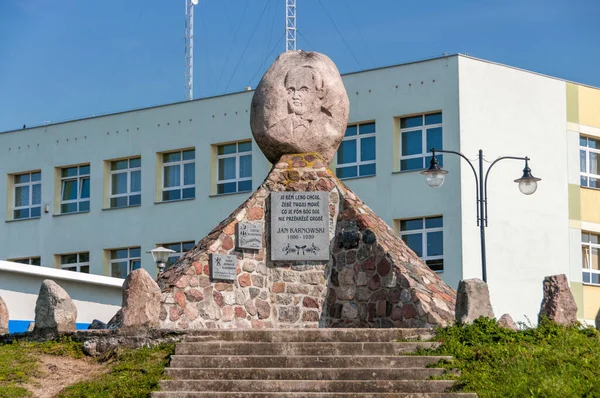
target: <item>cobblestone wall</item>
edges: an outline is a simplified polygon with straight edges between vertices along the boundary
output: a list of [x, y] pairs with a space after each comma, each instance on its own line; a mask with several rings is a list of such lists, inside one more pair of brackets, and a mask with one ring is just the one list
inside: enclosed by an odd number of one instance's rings
[[[314, 327], [425, 327], [450, 323], [454, 317], [455, 293], [411, 251], [385, 222], [377, 217], [369, 208], [335, 177], [317, 154], [284, 155], [254, 194], [204, 238], [173, 267], [164, 272], [158, 279], [162, 292], [161, 327], [184, 329], [217, 328], [291, 328]], [[269, 193], [276, 191], [329, 191], [330, 241], [330, 261], [290, 262], [270, 262], [268, 250], [270, 235]], [[235, 225], [243, 221], [264, 221], [264, 244], [261, 250], [235, 249]], [[233, 254], [237, 259], [237, 276], [234, 282], [210, 281], [209, 258], [210, 253]]]

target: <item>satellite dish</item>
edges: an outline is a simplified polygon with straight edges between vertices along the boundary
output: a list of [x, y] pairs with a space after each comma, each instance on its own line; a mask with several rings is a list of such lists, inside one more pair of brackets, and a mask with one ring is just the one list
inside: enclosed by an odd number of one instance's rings
[[191, 0], [192, 5], [197, 5], [198, 4], [198, 0]]

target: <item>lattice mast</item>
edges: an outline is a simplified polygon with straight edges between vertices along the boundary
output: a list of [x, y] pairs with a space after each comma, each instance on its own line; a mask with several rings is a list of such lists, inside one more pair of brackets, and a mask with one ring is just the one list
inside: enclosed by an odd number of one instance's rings
[[194, 10], [194, 6], [198, 4], [198, 0], [185, 0], [185, 24], [184, 41], [185, 45], [184, 54], [184, 96], [185, 100], [193, 100], [193, 43], [194, 45], [193, 36]]
[[296, 51], [296, 0], [286, 0], [286, 51]]

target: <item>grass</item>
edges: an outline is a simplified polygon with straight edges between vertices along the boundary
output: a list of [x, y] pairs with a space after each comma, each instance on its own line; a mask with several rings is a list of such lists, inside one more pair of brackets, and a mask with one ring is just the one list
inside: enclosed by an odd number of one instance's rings
[[21, 341], [0, 345], [0, 397], [24, 397], [31, 396], [30, 392], [22, 386], [32, 378], [40, 374], [36, 354], [59, 355], [66, 355], [76, 358], [82, 358], [84, 355], [80, 344], [74, 342], [68, 339], [61, 340], [41, 343], [34, 343]]
[[129, 397], [133, 398], [150, 396], [150, 392], [158, 389], [160, 380], [164, 378], [164, 368], [168, 366], [170, 359], [170, 355], [174, 354], [174, 344], [164, 344], [151, 348], [143, 348], [135, 350], [123, 350], [115, 353], [107, 360], [111, 368], [110, 372], [93, 379], [67, 387], [58, 397], [64, 398], [87, 397]]
[[[109, 371], [94, 378], [68, 387], [58, 396], [62, 397], [144, 397], [149, 396], [150, 392], [157, 389], [159, 380], [164, 378], [163, 372], [169, 361], [170, 355], [174, 353], [174, 344], [165, 344], [150, 348], [144, 348], [136, 350], [119, 350], [97, 360], [107, 364]], [[40, 376], [39, 362], [35, 357], [40, 354], [64, 356], [75, 358], [83, 358], [82, 344], [66, 339], [41, 343], [18, 341], [8, 344], [0, 344], [0, 397], [5, 398], [32, 396], [30, 392], [24, 387], [33, 377]]]
[[455, 357], [453, 362], [440, 364], [446, 368], [458, 368], [461, 372], [460, 376], [445, 376], [457, 380], [453, 391], [475, 392], [481, 397], [600, 397], [600, 341], [598, 332], [594, 328], [580, 326], [564, 327], [543, 319], [538, 326], [516, 331], [500, 328], [493, 319], [480, 318], [471, 325], [446, 327], [438, 329], [435, 340], [443, 342], [442, 346], [433, 350], [422, 350], [420, 354], [437, 355], [449, 355]]

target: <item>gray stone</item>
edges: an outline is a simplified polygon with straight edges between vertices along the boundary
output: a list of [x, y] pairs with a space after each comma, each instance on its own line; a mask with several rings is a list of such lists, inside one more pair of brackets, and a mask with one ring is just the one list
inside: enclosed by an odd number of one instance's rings
[[212, 279], [223, 280], [227, 280], [236, 281], [236, 262], [237, 260], [235, 255], [217, 254], [210, 254], [210, 270]]
[[255, 140], [269, 161], [274, 164], [285, 154], [317, 152], [323, 156], [328, 165], [336, 152], [345, 132], [349, 113], [349, 100], [338, 70], [335, 65], [327, 56], [316, 52], [290, 51], [280, 55], [267, 71], [257, 87], [252, 99], [250, 120], [252, 132]]
[[94, 319], [90, 325], [88, 326], [88, 330], [102, 330], [107, 329], [107, 324], [97, 319]]
[[1, 297], [0, 298], [0, 335], [9, 333], [8, 332], [8, 328], [9, 314], [8, 309], [5, 303]]
[[70, 332], [76, 330], [77, 309], [67, 292], [52, 280], [43, 280], [36, 303], [35, 312], [35, 321], [34, 332], [50, 333], [61, 332]]
[[600, 330], [600, 309], [599, 309], [595, 319], [595, 325], [596, 329]]
[[487, 284], [478, 278], [471, 279], [461, 280], [458, 287], [455, 312], [456, 322], [460, 324], [467, 324], [472, 323], [476, 318], [483, 317], [495, 318], [490, 300], [489, 292]]
[[518, 327], [509, 314], [504, 314], [499, 318], [497, 323], [500, 327], [516, 331], [519, 329]]
[[122, 317], [122, 327], [156, 327], [159, 325], [160, 305], [161, 292], [159, 287], [145, 269], [141, 268], [131, 272], [124, 281], [123, 288]]
[[341, 318], [344, 319], [356, 319], [358, 316], [358, 309], [356, 304], [352, 302], [345, 302], [342, 307]]
[[577, 323], [577, 306], [568, 284], [568, 280], [564, 274], [545, 277], [543, 283], [543, 298], [539, 315], [539, 319], [546, 317], [561, 325], [569, 325]]
[[111, 330], [115, 330], [121, 328], [123, 323], [123, 314], [122, 309], [119, 309], [115, 315], [111, 318], [107, 324], [107, 329]]
[[328, 194], [324, 192], [272, 192], [271, 197], [271, 260], [279, 261], [329, 260], [329, 213]]

